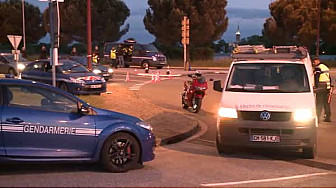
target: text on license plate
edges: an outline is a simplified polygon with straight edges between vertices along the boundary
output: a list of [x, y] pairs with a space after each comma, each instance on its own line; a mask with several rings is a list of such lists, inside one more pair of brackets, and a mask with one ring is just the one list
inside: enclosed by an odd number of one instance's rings
[[101, 85], [89, 85], [90, 88], [101, 88], [103, 86]]
[[275, 136], [259, 135], [254, 135], [250, 136], [250, 141], [259, 142], [280, 142], [280, 136]]

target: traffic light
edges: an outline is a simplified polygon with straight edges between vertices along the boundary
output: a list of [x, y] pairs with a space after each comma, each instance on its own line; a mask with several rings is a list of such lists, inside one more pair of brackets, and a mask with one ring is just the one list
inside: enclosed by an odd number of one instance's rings
[[189, 20], [185, 15], [184, 17], [181, 24], [182, 24], [181, 30], [182, 32], [181, 31], [182, 35], [182, 44], [189, 44], [189, 30], [190, 32]]

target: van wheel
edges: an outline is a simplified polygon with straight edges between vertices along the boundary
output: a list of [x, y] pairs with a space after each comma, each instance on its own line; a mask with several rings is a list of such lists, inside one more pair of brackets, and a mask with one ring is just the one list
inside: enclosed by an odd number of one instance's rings
[[234, 150], [232, 146], [226, 145], [225, 145], [219, 141], [218, 136], [216, 136], [216, 144], [217, 150], [219, 154], [230, 154], [234, 153]]
[[302, 157], [306, 159], [314, 159], [316, 155], [316, 145], [312, 146], [314, 147], [304, 148], [302, 153]]
[[149, 69], [149, 63], [146, 61], [144, 61], [143, 63], [142, 61], [141, 68], [145, 68], [144, 69], [148, 66]]
[[110, 172], [126, 172], [131, 169], [135, 168], [139, 161], [140, 157], [140, 148], [139, 144], [135, 138], [129, 134], [125, 133], [116, 133], [108, 138], [105, 143], [102, 149], [101, 162], [106, 170]]

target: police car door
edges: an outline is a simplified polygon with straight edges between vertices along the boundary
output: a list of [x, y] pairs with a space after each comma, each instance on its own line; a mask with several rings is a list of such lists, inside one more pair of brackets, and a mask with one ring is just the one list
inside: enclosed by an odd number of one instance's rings
[[91, 157], [94, 151], [96, 139], [95, 134], [95, 127], [93, 115], [83, 115], [79, 113], [78, 106], [78, 101], [64, 94], [52, 90], [48, 88], [42, 88], [35, 85], [7, 85], [5, 93], [7, 96], [7, 101], [4, 106], [2, 115], [3, 133], [7, 155], [11, 156], [32, 157], [56, 157], [60, 158], [83, 157]]
[[[0, 140], [0, 155], [5, 155], [5, 151], [3, 138], [2, 133], [2, 127], [1, 127]], [[3, 94], [1, 86], [0, 87], [0, 121], [2, 117], [3, 101]], [[2, 126], [1, 122], [0, 125], [0, 126]]]

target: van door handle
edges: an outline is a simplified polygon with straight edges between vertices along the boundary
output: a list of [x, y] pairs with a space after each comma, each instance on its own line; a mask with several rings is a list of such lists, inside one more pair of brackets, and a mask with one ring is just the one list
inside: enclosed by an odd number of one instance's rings
[[18, 124], [19, 123], [24, 122], [24, 121], [17, 117], [12, 117], [14, 118], [7, 118], [6, 121], [9, 122]]

